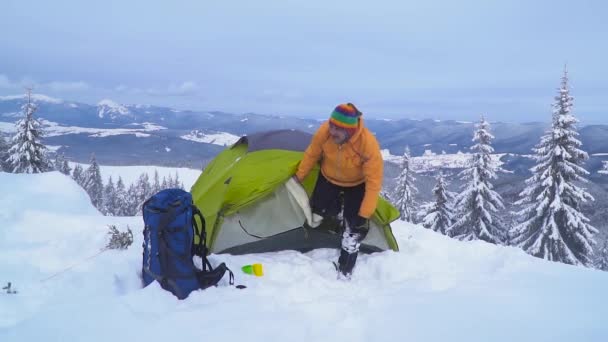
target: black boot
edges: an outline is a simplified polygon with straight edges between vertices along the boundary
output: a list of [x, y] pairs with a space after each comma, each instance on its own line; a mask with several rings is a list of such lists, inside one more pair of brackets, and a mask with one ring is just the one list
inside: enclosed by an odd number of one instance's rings
[[340, 258], [339, 256], [338, 265], [339, 263], [338, 268], [341, 273], [345, 276], [348, 277], [351, 275], [357, 259], [358, 253], [359, 252], [349, 253], [343, 249], [341, 249]]

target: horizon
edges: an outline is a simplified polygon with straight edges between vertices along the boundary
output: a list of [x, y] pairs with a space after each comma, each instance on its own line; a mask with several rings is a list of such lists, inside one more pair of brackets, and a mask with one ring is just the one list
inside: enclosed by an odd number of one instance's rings
[[[74, 101], [69, 99], [54, 97], [45, 94], [37, 93], [32, 93], [32, 97], [39, 97], [48, 98], [48, 102], [55, 101], [59, 101], [67, 103], [82, 104], [92, 106], [98, 106], [101, 102], [109, 100], [123, 106], [150, 106], [174, 110], [184, 111], [188, 111], [196, 113], [219, 113], [238, 116], [247, 115], [256, 115], [276, 117], [290, 117], [298, 119], [311, 120], [326, 120], [329, 116], [304, 116], [281, 114], [272, 114], [256, 112], [246, 112], [240, 113], [230, 112], [223, 110], [207, 110], [184, 108], [186, 109], [180, 109], [166, 105], [159, 104], [159, 105], [144, 103], [119, 103], [111, 99], [105, 98], [93, 103]], [[416, 118], [396, 115], [392, 117], [374, 116], [370, 117], [364, 113], [364, 120], [393, 121], [405, 120], [420, 121], [453, 122], [467, 124], [476, 124], [479, 120], [474, 121], [458, 119], [439, 119], [432, 117], [428, 117]], [[545, 121], [540, 120], [526, 121], [490, 120], [488, 114], [483, 114], [487, 121], [492, 124], [496, 123], [517, 124], [531, 124], [535, 123], [550, 124], [550, 117]], [[23, 98], [27, 95], [24, 94], [20, 95], [16, 94], [0, 94], [0, 101], [8, 101]], [[577, 117], [575, 112], [575, 116], [579, 121], [578, 126], [603, 125], [608, 125], [608, 120], [593, 122], [584, 122]], [[41, 101], [34, 99], [32, 103], [36, 104]]]
[[200, 111], [249, 112], [301, 117], [325, 117], [338, 103], [351, 102], [374, 117], [475, 121], [482, 113], [502, 122], [550, 121], [552, 105], [564, 66], [568, 64], [575, 116], [586, 124], [605, 123], [608, 112], [608, 72], [603, 60], [608, 50], [602, 42], [608, 34], [608, 23], [600, 16], [608, 10], [608, 3], [599, 0], [576, 4], [563, 0], [540, 0], [532, 3], [522, 0], [486, 3], [470, 0], [454, 3], [438, 0], [424, 2], [383, 0], [372, 5], [368, 2], [339, 0], [328, 3], [319, 0], [252, 3], [245, 0], [212, 3], [189, 0], [168, 4], [134, 0], [126, 3], [116, 0], [94, 3], [66, 0], [36, 3], [9, 0], [0, 16], [0, 31], [12, 33], [0, 36], [0, 94], [16, 94], [27, 85], [52, 96], [91, 104], [108, 97], [119, 103], [144, 103]]

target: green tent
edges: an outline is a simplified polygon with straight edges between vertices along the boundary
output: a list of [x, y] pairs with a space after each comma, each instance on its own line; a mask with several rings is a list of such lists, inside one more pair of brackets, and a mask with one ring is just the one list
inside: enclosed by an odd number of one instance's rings
[[[295, 130], [278, 130], [259, 133], [243, 137], [233, 145], [223, 151], [209, 163], [191, 189], [195, 205], [199, 208], [205, 217], [207, 233], [207, 243], [212, 253], [242, 254], [286, 250], [299, 250], [303, 251], [319, 248], [339, 248], [341, 237], [326, 230], [303, 227], [305, 222], [315, 226], [307, 199], [312, 193], [319, 171], [318, 167], [303, 181], [303, 188], [290, 178], [294, 174], [305, 150], [312, 138], [310, 134]], [[391, 249], [397, 252], [398, 248], [389, 223], [399, 218], [399, 212], [384, 199], [379, 198], [377, 208], [370, 225], [370, 231], [360, 247], [363, 252], [373, 252]]]

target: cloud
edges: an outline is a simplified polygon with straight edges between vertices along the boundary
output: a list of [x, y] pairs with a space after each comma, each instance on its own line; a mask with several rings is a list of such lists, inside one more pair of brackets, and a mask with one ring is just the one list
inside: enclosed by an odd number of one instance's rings
[[49, 83], [41, 85], [44, 87], [49, 89], [53, 91], [62, 92], [67, 92], [82, 91], [89, 90], [91, 87], [87, 83], [82, 81], [70, 82], [53, 81]]
[[36, 87], [37, 83], [34, 81], [28, 78], [24, 78], [20, 81], [16, 82], [15, 81], [11, 81], [6, 75], [2, 74], [0, 74], [0, 89], [22, 89], [27, 86], [28, 87]]
[[35, 92], [44, 92], [48, 91], [55, 92], [68, 92], [85, 91], [91, 89], [91, 86], [85, 82], [81, 81], [60, 81], [38, 82], [28, 77], [24, 77], [19, 81], [10, 80], [5, 74], [0, 74], [0, 89], [4, 89], [22, 91], [25, 87], [29, 87], [33, 88]]
[[179, 84], [170, 84], [165, 88], [147, 88], [145, 89], [137, 87], [129, 87], [123, 84], [119, 84], [118, 86], [114, 87], [114, 91], [123, 93], [127, 93], [135, 95], [140, 95], [144, 94], [150, 96], [190, 96], [195, 95], [199, 92], [200, 88], [196, 82], [190, 81], [186, 81]]
[[6, 75], [0, 74], [0, 88], [12, 88], [12, 85], [10, 81]]
[[186, 81], [178, 85], [173, 84], [169, 85], [164, 95], [171, 96], [186, 96], [195, 95], [199, 89], [198, 85], [194, 82], [190, 81]]

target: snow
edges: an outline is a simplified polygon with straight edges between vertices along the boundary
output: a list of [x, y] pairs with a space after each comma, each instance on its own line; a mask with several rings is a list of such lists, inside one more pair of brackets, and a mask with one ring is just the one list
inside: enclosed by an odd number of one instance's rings
[[124, 116], [132, 114], [127, 107], [117, 103], [112, 100], [108, 99], [104, 99], [97, 103], [98, 111], [98, 116], [103, 119], [107, 115], [112, 118], [116, 118], [118, 114], [119, 115]]
[[212, 144], [223, 146], [229, 146], [237, 142], [241, 137], [228, 133], [224, 132], [208, 133], [204, 133], [199, 131], [194, 131], [189, 134], [181, 136], [182, 139], [187, 140], [203, 143], [207, 143]]
[[[46, 102], [55, 104], [59, 104], [63, 103], [63, 100], [61, 99], [54, 98], [46, 95], [40, 94], [32, 94], [31, 97], [34, 102]], [[20, 100], [24, 100], [26, 99], [26, 95], [13, 95], [11, 96], [0, 96], [0, 101]]]
[[[185, 190], [189, 190], [196, 181], [202, 172], [201, 170], [186, 168], [151, 166], [116, 166], [100, 165], [101, 176], [104, 184], [106, 184], [110, 176], [115, 184], [120, 175], [126, 187], [133, 183], [135, 183], [142, 173], [147, 173], [152, 181], [156, 170], [158, 172], [161, 182], [164, 177], [168, 179], [170, 177], [174, 179], [177, 172], [180, 182], [183, 182]], [[89, 164], [68, 162], [71, 169], [78, 165], [82, 166], [84, 170], [88, 169]]]
[[[321, 249], [303, 254], [292, 251], [238, 256], [211, 255], [212, 263], [226, 262], [235, 272], [236, 282], [248, 287], [241, 291], [222, 283], [219, 287], [193, 293], [182, 302], [155, 284], [141, 290], [138, 273], [141, 266], [142, 217], [104, 217], [91, 206], [84, 191], [66, 176], [55, 172], [31, 175], [0, 173], [0, 199], [2, 228], [0, 235], [0, 281], [4, 284], [10, 280], [17, 294], [0, 293], [0, 341], [20, 342], [27, 341], [118, 341], [204, 340], [213, 341], [484, 341], [605, 341], [608, 336], [606, 324], [608, 273], [536, 259], [515, 248], [500, 247], [479, 241], [460, 242], [411, 224], [397, 222], [392, 226], [402, 252], [386, 252], [360, 256], [352, 281], [337, 281], [331, 261], [337, 259], [337, 249]], [[114, 224], [124, 231], [127, 225], [134, 231], [135, 241], [127, 251], [100, 251], [106, 244], [107, 224]], [[264, 264], [264, 277], [248, 276], [239, 271], [240, 266], [257, 262]]]
[[[137, 137], [146, 137], [150, 136], [147, 132], [162, 130], [168, 128], [150, 123], [143, 123], [141, 128], [132, 128], [127, 129], [123, 128], [110, 129], [94, 128], [71, 126], [62, 126], [55, 122], [45, 120], [41, 120], [44, 126], [45, 137], [50, 137], [71, 134], [89, 134], [90, 137], [105, 137], [117, 135], [124, 135], [131, 134]], [[0, 125], [0, 130], [3, 128]]]
[[603, 161], [603, 169], [598, 171], [598, 173], [603, 174], [608, 174], [608, 161]]
[[591, 155], [593, 156], [608, 156], [608, 153], [595, 153], [593, 154]]

